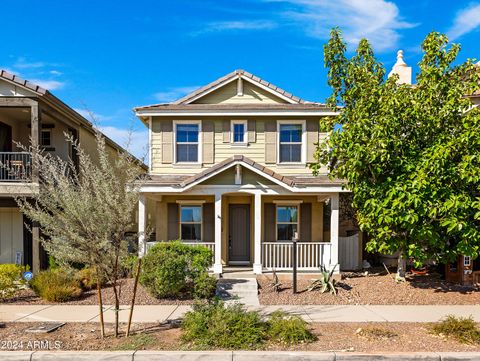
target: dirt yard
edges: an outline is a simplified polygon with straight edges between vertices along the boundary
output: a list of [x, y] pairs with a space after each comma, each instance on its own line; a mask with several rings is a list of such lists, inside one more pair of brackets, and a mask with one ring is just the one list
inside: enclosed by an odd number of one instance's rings
[[[140, 284], [138, 286], [135, 304], [140, 305], [172, 304], [179, 305], [191, 304], [195, 301], [187, 298], [173, 299], [158, 299], [149, 294], [147, 290]], [[5, 304], [54, 304], [53, 302], [49, 302], [37, 297], [33, 291], [29, 289], [19, 291], [13, 298], [1, 301]], [[130, 304], [133, 291], [134, 279], [130, 278], [126, 278], [119, 281], [120, 287], [120, 304]], [[63, 304], [80, 305], [94, 305], [98, 304], [97, 294], [97, 290], [85, 291], [78, 299], [62, 303]], [[103, 304], [114, 304], [114, 295], [112, 287], [107, 287], [102, 290]]]
[[350, 273], [342, 275], [343, 279], [336, 282], [338, 294], [334, 295], [327, 293], [322, 294], [318, 291], [306, 291], [311, 284], [311, 280], [298, 280], [297, 285], [298, 293], [294, 295], [292, 291], [292, 284], [290, 276], [287, 280], [281, 280], [280, 292], [275, 292], [271, 285], [272, 281], [272, 275], [263, 275], [257, 278], [259, 285], [259, 293], [260, 303], [266, 305], [308, 304], [349, 305], [390, 305], [394, 304], [403, 305], [463, 305], [480, 304], [480, 289], [476, 287], [470, 287], [451, 284], [441, 280], [439, 276], [433, 275], [408, 275], [406, 282], [396, 283], [391, 275], [384, 274], [368, 275]]
[[[314, 343], [298, 345], [294, 347], [284, 347], [277, 345], [267, 345], [263, 349], [270, 350], [329, 351], [364, 352], [410, 352], [433, 351], [443, 352], [480, 351], [480, 346], [464, 345], [454, 340], [436, 336], [430, 333], [431, 324], [411, 323], [318, 323], [312, 325], [312, 330], [318, 338]], [[112, 336], [113, 330], [111, 325], [107, 325], [107, 339], [100, 339], [99, 325], [94, 323], [70, 323], [51, 333], [45, 334], [31, 334], [24, 331], [36, 323], [8, 323], [5, 328], [0, 329], [0, 347], [1, 351], [10, 350], [58, 350], [130, 350], [134, 349], [147, 350], [185, 350], [189, 348], [181, 343], [181, 330], [177, 328], [171, 328], [165, 325], [153, 324], [134, 325], [134, 335], [128, 339], [123, 337], [116, 339]], [[123, 324], [122, 330], [126, 329]]]

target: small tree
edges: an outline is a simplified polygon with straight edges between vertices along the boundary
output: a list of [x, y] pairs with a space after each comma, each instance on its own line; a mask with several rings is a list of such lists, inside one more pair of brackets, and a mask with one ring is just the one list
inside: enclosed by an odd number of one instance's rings
[[68, 138], [77, 151], [78, 163], [63, 160], [59, 157], [34, 149], [34, 165], [39, 171], [40, 191], [35, 193], [32, 200], [24, 197], [16, 199], [21, 211], [32, 220], [39, 223], [43, 236], [41, 240], [44, 247], [54, 258], [67, 263], [79, 263], [95, 268], [99, 301], [102, 337], [104, 336], [104, 328], [101, 292], [101, 281], [105, 280], [112, 284], [115, 297], [115, 336], [118, 336], [119, 287], [117, 282], [120, 271], [120, 261], [127, 253], [126, 233], [135, 228], [135, 209], [138, 203], [140, 179], [143, 172], [140, 163], [127, 152], [117, 152], [107, 148], [104, 138], [98, 131], [96, 137], [97, 145], [96, 154], [90, 155], [74, 139]]
[[329, 139], [317, 148], [316, 155], [318, 162], [312, 166], [316, 174], [322, 165], [329, 164], [331, 176], [346, 179], [346, 188], [353, 192], [353, 203], [360, 228], [370, 234], [367, 250], [388, 253], [399, 251], [398, 276], [403, 278], [407, 256], [418, 263], [429, 259], [449, 261], [459, 254], [478, 256], [480, 243], [480, 204], [479, 200], [480, 178], [480, 115], [465, 96], [479, 89], [478, 69], [470, 60], [454, 66], [460, 47], [454, 43], [449, 49], [447, 36], [433, 32], [426, 37], [422, 45], [424, 54], [420, 63], [415, 85], [397, 84], [398, 77], [385, 78], [386, 70], [376, 59], [367, 40], [361, 40], [354, 56], [348, 60], [345, 45], [338, 29], [332, 29], [330, 41], [325, 46], [325, 64], [328, 69], [329, 83], [334, 92], [328, 102], [332, 106], [342, 105], [339, 116], [330, 120], [331, 128], [336, 123], [342, 126], [330, 133]]

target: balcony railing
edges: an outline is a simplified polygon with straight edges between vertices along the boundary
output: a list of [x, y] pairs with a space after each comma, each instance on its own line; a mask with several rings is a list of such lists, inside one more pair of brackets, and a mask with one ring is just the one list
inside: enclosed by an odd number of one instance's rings
[[[322, 265], [328, 268], [331, 263], [331, 244], [327, 242], [297, 242], [297, 264], [298, 270], [319, 270]], [[293, 246], [292, 242], [262, 242], [262, 259], [263, 267], [269, 270], [293, 270], [292, 258]]]
[[27, 182], [31, 180], [32, 168], [32, 160], [31, 153], [25, 152], [0, 152], [0, 182]]

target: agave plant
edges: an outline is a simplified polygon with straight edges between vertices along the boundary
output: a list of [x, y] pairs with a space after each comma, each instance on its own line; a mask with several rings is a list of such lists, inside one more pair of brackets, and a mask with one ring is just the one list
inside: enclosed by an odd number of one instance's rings
[[337, 292], [335, 285], [335, 281], [332, 276], [337, 265], [336, 265], [329, 271], [322, 265], [320, 273], [320, 278], [314, 280], [308, 289], [308, 291], [319, 290], [322, 294], [328, 291], [336, 296]]
[[279, 280], [278, 276], [275, 269], [276, 268], [272, 269], [272, 279], [270, 283], [270, 286], [273, 288], [274, 292], [278, 293], [280, 291], [282, 284]]

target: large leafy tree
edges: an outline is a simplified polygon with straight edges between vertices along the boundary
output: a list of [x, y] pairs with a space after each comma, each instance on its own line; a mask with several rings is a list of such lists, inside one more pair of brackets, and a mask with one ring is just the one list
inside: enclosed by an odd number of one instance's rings
[[480, 115], [466, 96], [479, 89], [478, 69], [471, 60], [455, 65], [460, 46], [455, 43], [449, 46], [447, 36], [434, 32], [428, 34], [422, 45], [423, 55], [414, 85], [398, 84], [396, 75], [387, 79], [385, 67], [377, 61], [368, 40], [361, 40], [353, 56], [348, 59], [345, 44], [338, 29], [333, 29], [329, 41], [324, 48], [325, 65], [328, 69], [328, 81], [333, 91], [328, 103], [332, 106], [342, 106], [338, 116], [331, 120], [331, 125], [340, 124], [330, 135], [325, 143], [319, 145], [316, 152], [318, 163], [313, 165], [313, 172], [318, 173], [322, 165], [328, 164], [332, 176], [345, 179], [347, 188], [353, 192], [353, 203], [361, 229], [370, 235], [367, 250], [388, 253], [400, 251], [398, 276], [403, 277], [406, 257], [418, 263], [430, 259], [447, 262], [460, 254], [478, 257], [480, 242], [480, 187]]

